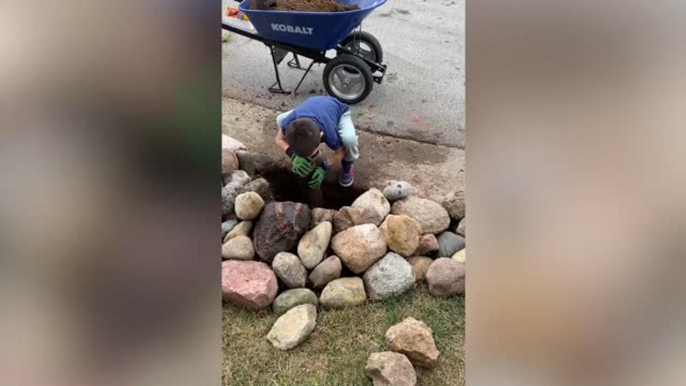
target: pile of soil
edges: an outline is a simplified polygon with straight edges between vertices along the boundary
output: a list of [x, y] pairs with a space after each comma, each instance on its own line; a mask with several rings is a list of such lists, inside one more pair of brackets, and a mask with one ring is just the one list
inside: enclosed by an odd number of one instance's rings
[[334, 0], [251, 0], [249, 4], [249, 9], [258, 10], [292, 11], [299, 12], [341, 12], [360, 9], [358, 5], [346, 5], [338, 3]]

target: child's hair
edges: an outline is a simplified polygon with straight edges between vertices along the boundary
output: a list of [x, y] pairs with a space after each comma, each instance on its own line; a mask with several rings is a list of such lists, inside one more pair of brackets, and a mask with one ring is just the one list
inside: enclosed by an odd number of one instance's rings
[[320, 143], [321, 135], [317, 124], [313, 120], [306, 118], [300, 118], [292, 121], [286, 128], [286, 140], [297, 156], [308, 157], [316, 150]]

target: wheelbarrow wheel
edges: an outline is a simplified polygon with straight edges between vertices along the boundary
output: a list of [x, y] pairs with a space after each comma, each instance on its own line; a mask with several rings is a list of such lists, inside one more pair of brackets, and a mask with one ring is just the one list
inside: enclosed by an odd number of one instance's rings
[[323, 82], [326, 89], [329, 94], [344, 103], [352, 105], [360, 102], [368, 96], [372, 90], [373, 86], [373, 77], [370, 69], [362, 59], [352, 55], [346, 54], [335, 57], [326, 64], [323, 74]]
[[383, 52], [380, 42], [371, 34], [364, 31], [356, 31], [344, 38], [340, 45], [360, 55], [366, 59], [376, 63], [383, 63]]

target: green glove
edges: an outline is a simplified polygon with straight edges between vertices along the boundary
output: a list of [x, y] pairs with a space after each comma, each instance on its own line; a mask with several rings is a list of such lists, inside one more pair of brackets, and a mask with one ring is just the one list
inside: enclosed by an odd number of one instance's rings
[[312, 189], [318, 189], [320, 188], [325, 177], [326, 172], [322, 166], [318, 166], [315, 170], [308, 184], [311, 190]]
[[292, 158], [293, 172], [297, 174], [298, 176], [303, 177], [307, 176], [312, 170], [312, 166], [311, 161], [307, 158], [296, 155], [293, 155]]

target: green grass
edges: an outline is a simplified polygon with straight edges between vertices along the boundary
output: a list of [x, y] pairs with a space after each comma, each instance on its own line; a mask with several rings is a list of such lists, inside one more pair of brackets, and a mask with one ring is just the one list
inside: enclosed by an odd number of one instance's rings
[[425, 285], [421, 285], [400, 297], [343, 310], [325, 311], [320, 309], [316, 328], [306, 341], [294, 349], [284, 352], [273, 347], [265, 338], [277, 317], [269, 311], [253, 312], [224, 303], [223, 315], [223, 384], [241, 386], [299, 386], [372, 385], [371, 380], [365, 376], [364, 368], [368, 357], [371, 353], [386, 350], [384, 336], [387, 329], [407, 317], [413, 317], [424, 322], [433, 329], [436, 345], [441, 354], [439, 364], [432, 370], [415, 367], [420, 385], [443, 386], [464, 386], [464, 295], [443, 300], [430, 296]]

